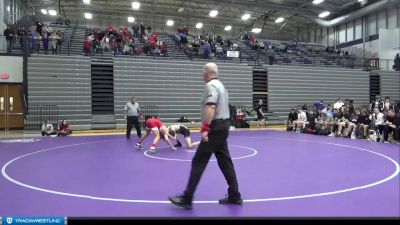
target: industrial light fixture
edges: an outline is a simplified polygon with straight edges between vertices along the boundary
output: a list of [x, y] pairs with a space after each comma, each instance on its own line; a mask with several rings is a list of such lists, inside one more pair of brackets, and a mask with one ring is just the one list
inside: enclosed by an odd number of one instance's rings
[[320, 4], [321, 3], [325, 1], [323, 0], [314, 0], [312, 3], [316, 5]]
[[86, 4], [90, 4], [91, 1], [89, 0], [83, 0], [83, 3]]
[[132, 7], [134, 10], [138, 10], [140, 8], [141, 4], [139, 2], [135, 1], [136, 2], [132, 2]]
[[199, 29], [201, 29], [203, 27], [203, 23], [200, 23], [200, 22], [196, 24], [196, 28]]
[[263, 30], [260, 28], [253, 28], [252, 31], [254, 33], [259, 33]]
[[230, 31], [232, 28], [233, 27], [229, 25], [225, 27], [224, 30], [226, 31]]
[[322, 18], [326, 17], [330, 15], [330, 12], [329, 11], [325, 11], [321, 13], [320, 12], [319, 17]]
[[56, 16], [57, 15], [57, 11], [55, 10], [48, 10], [49, 15], [54, 16]]
[[251, 16], [251, 15], [247, 13], [247, 14], [242, 15], [241, 19], [245, 21], [249, 19]]
[[42, 14], [47, 15], [48, 13], [46, 9], [41, 9]]
[[93, 17], [91, 13], [84, 13], [85, 18], [88, 19], [92, 19], [92, 17]]
[[133, 23], [135, 20], [135, 18], [133, 17], [128, 17], [128, 21], [129, 23]]
[[181, 13], [182, 12], [184, 11], [184, 8], [182, 7], [180, 7], [176, 10]]
[[280, 17], [276, 19], [275, 22], [276, 23], [280, 23], [284, 21], [285, 19], [282, 17]]
[[168, 20], [166, 24], [168, 25], [166, 26], [173, 26], [174, 25], [174, 21], [172, 20]]
[[218, 15], [218, 11], [216, 10], [211, 10], [209, 14], [210, 17], [216, 17]]

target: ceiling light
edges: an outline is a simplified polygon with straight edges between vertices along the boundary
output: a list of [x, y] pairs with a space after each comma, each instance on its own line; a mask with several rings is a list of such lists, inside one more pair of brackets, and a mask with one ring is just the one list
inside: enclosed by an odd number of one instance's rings
[[41, 9], [42, 14], [47, 15], [48, 13], [46, 9]]
[[196, 26], [197, 29], [201, 29], [203, 27], [203, 23], [197, 23]]
[[168, 25], [166, 26], [173, 26], [174, 25], [174, 21], [172, 20], [168, 20], [166, 24]]
[[85, 18], [88, 19], [92, 19], [92, 17], [93, 17], [91, 13], [84, 13]]
[[323, 12], [319, 14], [319, 17], [322, 18], [326, 17], [330, 15], [330, 12], [326, 11]]
[[140, 3], [135, 1], [136, 2], [132, 2], [132, 7], [134, 10], [138, 10], [140, 8], [141, 4]]
[[253, 28], [252, 31], [254, 33], [259, 33], [263, 30], [260, 28]]
[[128, 21], [129, 23], [133, 23], [135, 20], [135, 18], [133, 17], [128, 17]]
[[280, 17], [276, 19], [275, 22], [276, 23], [280, 23], [284, 21], [284, 18], [282, 17]]
[[320, 4], [321, 3], [325, 1], [323, 0], [314, 0], [312, 3], [316, 5]]
[[90, 4], [91, 1], [89, 0], [83, 0], [83, 3], [86, 4]]
[[249, 14], [246, 14], [242, 15], [241, 19], [245, 21], [246, 20], [247, 20], [252, 16]]
[[49, 15], [54, 16], [56, 16], [57, 15], [57, 11], [55, 10], [48, 10]]
[[229, 25], [225, 27], [224, 30], [226, 31], [230, 31], [232, 28], [233, 27]]
[[216, 17], [218, 15], [218, 11], [216, 10], [211, 10], [209, 14], [210, 17]]
[[183, 12], [184, 10], [184, 8], [183, 7], [179, 7], [177, 11], [179, 12]]

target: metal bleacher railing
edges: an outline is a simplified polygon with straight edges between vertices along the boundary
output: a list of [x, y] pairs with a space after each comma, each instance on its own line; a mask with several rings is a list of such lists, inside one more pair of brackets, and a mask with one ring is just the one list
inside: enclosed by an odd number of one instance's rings
[[59, 123], [58, 112], [58, 106], [56, 105], [28, 105], [27, 108], [27, 112], [25, 122], [25, 129], [30, 130], [40, 130], [42, 125], [45, 120], [49, 120], [52, 125], [53, 123], [54, 127], [57, 127]]

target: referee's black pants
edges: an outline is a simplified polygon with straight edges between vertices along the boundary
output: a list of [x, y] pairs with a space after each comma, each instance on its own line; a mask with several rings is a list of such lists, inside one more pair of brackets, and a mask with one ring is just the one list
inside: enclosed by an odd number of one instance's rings
[[229, 134], [230, 120], [228, 119], [224, 120], [213, 120], [211, 124], [211, 128], [209, 132], [209, 141], [207, 142], [201, 141], [199, 146], [192, 161], [192, 165], [189, 180], [184, 194], [187, 199], [192, 199], [196, 188], [205, 169], [213, 153], [214, 153], [217, 159], [218, 164], [229, 186], [228, 190], [229, 198], [235, 200], [241, 198], [241, 195], [239, 191], [238, 184], [234, 167], [228, 148], [227, 139]]
[[131, 130], [132, 130], [132, 126], [134, 123], [135, 127], [135, 128], [137, 132], [138, 137], [141, 138], [141, 129], [139, 123], [138, 116], [127, 116], [127, 126], [126, 137], [129, 138], [130, 138]]

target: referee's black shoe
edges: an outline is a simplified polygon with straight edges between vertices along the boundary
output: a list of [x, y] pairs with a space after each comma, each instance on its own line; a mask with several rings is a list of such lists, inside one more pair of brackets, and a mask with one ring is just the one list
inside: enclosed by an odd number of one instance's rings
[[242, 205], [243, 201], [243, 199], [241, 198], [230, 198], [229, 195], [226, 195], [226, 197], [222, 199], [219, 200], [219, 204], [231, 204]]
[[181, 207], [185, 209], [192, 209], [192, 200], [184, 195], [178, 195], [180, 196], [169, 197], [169, 199], [171, 202], [173, 204], [179, 207]]

